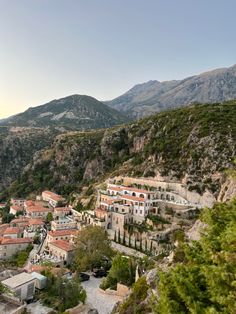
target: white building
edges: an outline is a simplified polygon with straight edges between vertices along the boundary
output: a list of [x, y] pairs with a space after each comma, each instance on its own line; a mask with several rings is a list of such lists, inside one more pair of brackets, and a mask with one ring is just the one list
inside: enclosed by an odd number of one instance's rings
[[5, 280], [1, 282], [4, 285], [8, 288], [21, 300], [29, 300], [33, 298], [34, 297], [36, 281], [34, 277], [30, 274], [23, 272]]

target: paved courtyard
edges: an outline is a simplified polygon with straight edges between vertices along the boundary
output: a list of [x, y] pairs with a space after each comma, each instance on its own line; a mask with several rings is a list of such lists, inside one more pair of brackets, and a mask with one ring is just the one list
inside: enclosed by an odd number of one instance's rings
[[114, 306], [117, 302], [121, 300], [119, 297], [111, 295], [106, 295], [103, 293], [99, 291], [99, 286], [102, 280], [102, 278], [96, 278], [92, 276], [91, 275], [90, 280], [81, 283], [83, 287], [86, 291], [87, 295], [87, 300], [86, 302], [93, 308], [97, 309], [99, 314], [110, 314]]

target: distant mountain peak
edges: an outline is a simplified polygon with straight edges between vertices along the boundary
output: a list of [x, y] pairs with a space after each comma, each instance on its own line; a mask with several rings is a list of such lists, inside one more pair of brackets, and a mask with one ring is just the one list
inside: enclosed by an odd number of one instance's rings
[[50, 126], [59, 127], [63, 127], [67, 129], [74, 129], [78, 130], [102, 128], [110, 127], [114, 125], [123, 123], [129, 120], [121, 113], [109, 107], [91, 96], [74, 94], [76, 95], [68, 96], [58, 99], [53, 100], [43, 105], [28, 108], [25, 112], [15, 115], [1, 122], [0, 125], [15, 126], [23, 126], [46, 127]]
[[203, 103], [210, 103], [221, 102], [232, 99], [236, 99], [236, 64], [227, 68], [221, 68], [209, 71], [180, 80], [165, 81], [161, 82], [154, 80], [139, 84], [136, 85], [122, 95], [110, 101], [105, 102], [110, 106], [134, 118], [138, 118], [155, 113], [166, 109], [186, 106], [196, 102]]

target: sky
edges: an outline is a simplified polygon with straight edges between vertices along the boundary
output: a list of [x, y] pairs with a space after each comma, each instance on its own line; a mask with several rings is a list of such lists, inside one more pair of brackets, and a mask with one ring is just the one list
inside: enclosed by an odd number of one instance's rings
[[216, 68], [231, 66], [236, 63], [236, 21], [235, 17], [236, 7], [236, 0], [0, 0], [0, 119], [23, 111], [30, 107], [43, 104], [51, 100], [74, 94], [86, 94], [101, 100], [109, 100], [121, 95], [136, 84], [155, 79], [160, 81], [183, 78]]

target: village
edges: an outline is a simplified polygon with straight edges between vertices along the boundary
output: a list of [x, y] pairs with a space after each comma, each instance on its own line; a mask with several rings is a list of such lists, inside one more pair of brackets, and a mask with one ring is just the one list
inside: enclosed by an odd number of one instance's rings
[[[11, 222], [0, 224], [0, 260], [6, 262], [24, 250], [29, 253], [22, 270], [14, 272], [6, 269], [0, 273], [0, 280], [2, 284], [12, 291], [19, 301], [8, 299], [4, 301], [3, 296], [0, 303], [5, 309], [15, 304], [17, 311], [22, 308], [25, 301], [29, 302], [34, 299], [35, 289], [43, 289], [47, 278], [41, 274], [46, 262], [56, 268], [66, 268], [69, 274], [76, 247], [76, 239], [80, 231], [88, 225], [98, 226], [106, 230], [111, 241], [113, 248], [128, 255], [143, 256], [169, 256], [173, 249], [177, 231], [185, 232], [191, 228], [202, 206], [201, 202], [193, 202], [191, 197], [184, 197], [184, 193], [173, 185], [161, 182], [144, 182], [139, 179], [129, 178], [114, 178], [108, 180], [98, 189], [94, 208], [79, 211], [68, 204], [63, 197], [51, 191], [44, 191], [33, 199], [11, 199], [9, 213], [12, 217]], [[2, 209], [7, 204], [0, 204]]]

